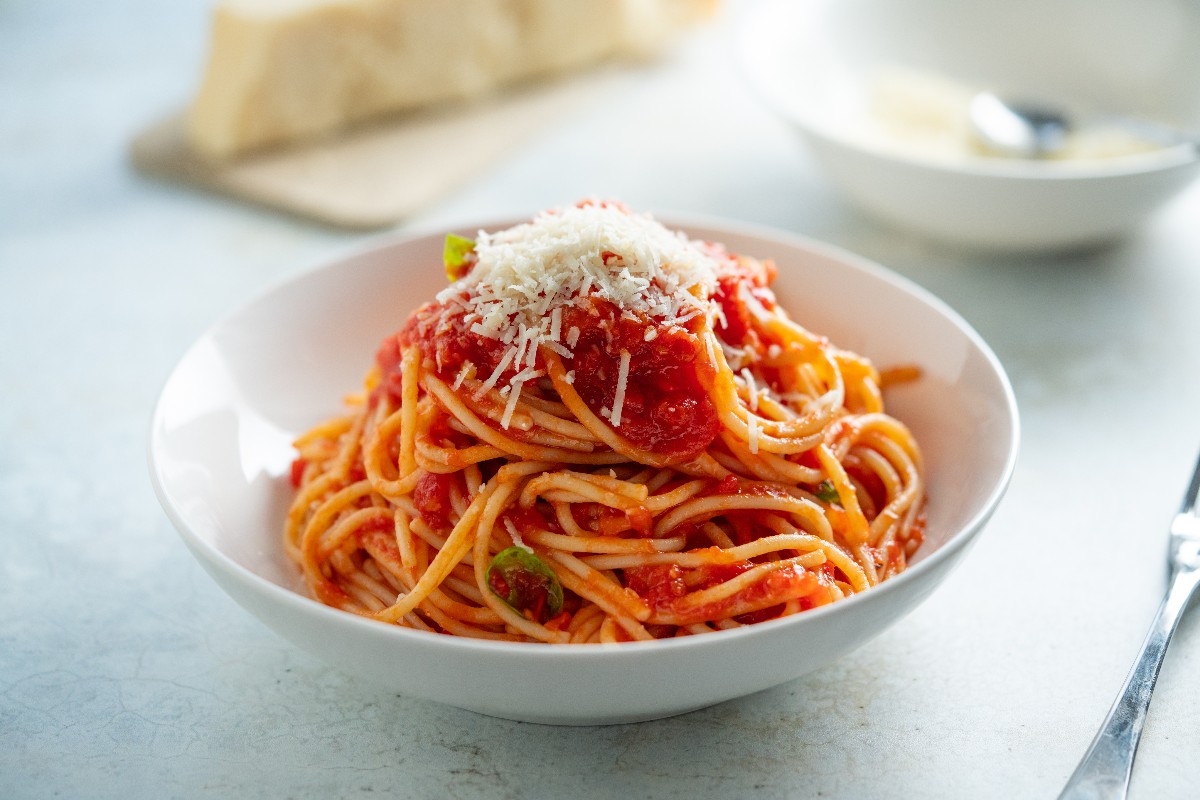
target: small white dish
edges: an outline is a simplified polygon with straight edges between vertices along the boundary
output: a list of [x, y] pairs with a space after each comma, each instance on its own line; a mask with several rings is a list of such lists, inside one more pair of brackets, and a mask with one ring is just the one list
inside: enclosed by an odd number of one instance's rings
[[[725, 242], [734, 252], [775, 259], [779, 266], [776, 294], [798, 321], [883, 365], [918, 364], [922, 379], [888, 392], [889, 410], [911, 426], [926, 457], [929, 496], [927, 537], [910, 569], [876, 588], [838, 603], [788, 618], [704, 636], [611, 645], [544, 645], [487, 642], [401, 629], [335, 610], [308, 598], [281, 545], [282, 520], [292, 491], [287, 477], [294, 435], [341, 410], [341, 396], [358, 388], [380, 341], [400, 326], [411, 310], [446, 285], [440, 256], [444, 233], [381, 241], [285, 283], [222, 320], [196, 342], [169, 377], [154, 412], [149, 441], [150, 472], [160, 501], [188, 547], [225, 592], [281, 635], [338, 667], [396, 691], [500, 717], [553, 724], [599, 724], [646, 720], [693, 710], [783, 683], [841, 657], [899, 620], [933, 591], [960, 560], [994, 510], [1008, 483], [1017, 451], [1018, 421], [1012, 390], [995, 356], [960, 317], [924, 291], [882, 268], [846, 253], [796, 237], [742, 226], [664, 221], [696, 238]], [[464, 236], [513, 223], [459, 227]]]
[[[1106, 3], [969, 0], [762, 0], [741, 19], [737, 47], [747, 80], [766, 105], [796, 130], [830, 183], [869, 214], [892, 224], [940, 240], [986, 249], [1028, 251], [1089, 247], [1115, 241], [1142, 226], [1200, 173], [1194, 148], [1182, 146], [1113, 157], [1045, 161], [987, 157], [963, 146], [967, 96], [976, 89], [1065, 104], [1073, 110], [1126, 114], [1200, 131], [1200, 96], [1194, 82], [1200, 71], [1200, 6], [1164, 0], [1115, 0]], [[953, 103], [963, 107], [960, 122], [936, 122]]]

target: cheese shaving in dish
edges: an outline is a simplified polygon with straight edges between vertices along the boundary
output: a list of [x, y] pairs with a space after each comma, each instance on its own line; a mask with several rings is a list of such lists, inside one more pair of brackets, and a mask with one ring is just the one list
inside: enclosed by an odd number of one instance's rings
[[482, 396], [496, 385], [501, 375], [512, 361], [517, 352], [517, 347], [510, 347], [506, 352], [503, 358], [486, 381], [480, 386], [476, 393], [476, 396]]
[[502, 519], [506, 530], [512, 538], [515, 547], [517, 547], [529, 553], [534, 553], [533, 549], [524, 542], [519, 531], [514, 524], [509, 518], [506, 517]]
[[620, 359], [615, 398], [611, 418], [611, 422], [614, 427], [619, 427], [627, 386], [631, 355], [629, 351], [622, 349], [620, 353]]
[[[527, 223], [494, 233], [479, 231], [474, 250], [476, 261], [467, 275], [437, 295], [440, 302], [460, 301], [465, 289], [467, 307], [475, 320], [469, 329], [476, 334], [508, 342], [519, 339], [515, 365], [545, 342], [558, 342], [561, 335], [561, 309], [591, 294], [620, 308], [669, 325], [679, 325], [701, 314], [711, 323], [718, 308], [710, 300], [717, 286], [717, 263], [698, 243], [670, 230], [646, 214], [636, 214], [611, 204], [591, 203], [543, 212]], [[572, 350], [580, 332], [573, 328], [566, 333], [566, 348]]]
[[459, 372], [451, 388], [456, 391], [459, 389], [463, 382], [474, 369], [474, 365], [470, 362], [466, 362]]
[[759, 391], [757, 384], [751, 371], [747, 368], [742, 368], [740, 373], [748, 389], [748, 401], [749, 407], [753, 412], [758, 410]]

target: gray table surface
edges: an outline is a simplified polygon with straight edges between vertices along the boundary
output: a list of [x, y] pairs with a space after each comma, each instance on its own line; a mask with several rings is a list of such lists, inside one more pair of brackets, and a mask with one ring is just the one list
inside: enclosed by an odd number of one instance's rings
[[[630, 726], [560, 729], [497, 720], [390, 694], [346, 677], [278, 638], [227, 598], [193, 561], [154, 500], [145, 465], [146, 427], [157, 391], [184, 349], [221, 315], [268, 287], [354, 245], [363, 238], [137, 176], [125, 158], [129, 137], [192, 93], [206, 46], [208, 9], [205, 0], [87, 2], [4, 0], [0, 2], [0, 751], [0, 797], [541, 797], [1053, 797], [1087, 745], [1132, 661], [1164, 587], [1164, 532], [1200, 443], [1200, 185], [1196, 185], [1133, 239], [1104, 251], [1052, 257], [981, 256], [921, 241], [863, 218], [834, 195], [789, 132], [754, 103], [736, 79], [723, 27], [708, 30], [626, 88], [615, 104], [566, 118], [407, 225], [419, 228], [530, 212], [590, 195], [618, 197], [640, 210], [711, 214], [809, 235], [870, 257], [927, 287], [962, 313], [993, 346], [1012, 378], [1023, 417], [1023, 447], [1009, 494], [976, 548], [940, 592], [889, 632], [824, 670], [775, 689], [678, 718]], [[1161, 677], [1133, 778], [1134, 798], [1194, 797], [1200, 785], [1200, 614], [1184, 620]]]

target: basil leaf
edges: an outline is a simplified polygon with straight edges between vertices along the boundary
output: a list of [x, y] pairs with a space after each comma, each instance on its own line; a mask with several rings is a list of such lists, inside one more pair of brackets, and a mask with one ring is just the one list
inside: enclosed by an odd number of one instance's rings
[[485, 574], [485, 580], [489, 589], [511, 607], [520, 612], [530, 612], [532, 617], [540, 622], [555, 616], [561, 611], [563, 604], [563, 590], [555, 572], [534, 554], [523, 548], [515, 546], [501, 551], [493, 557]]
[[833, 485], [832, 481], [828, 480], [823, 480], [814, 493], [822, 502], [840, 504], [840, 498], [836, 490]]
[[452, 233], [446, 235], [443, 250], [443, 260], [447, 276], [450, 282], [454, 282], [465, 275], [469, 266], [474, 260], [475, 241]]

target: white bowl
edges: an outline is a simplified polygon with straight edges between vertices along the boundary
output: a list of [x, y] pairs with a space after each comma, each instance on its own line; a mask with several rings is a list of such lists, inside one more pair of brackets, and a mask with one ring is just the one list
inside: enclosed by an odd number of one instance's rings
[[[1105, 244], [1133, 231], [1186, 186], [1200, 170], [1194, 151], [1185, 146], [1105, 159], [1038, 161], [984, 157], [915, 146], [879, 135], [877, 105], [880, 78], [900, 70], [945, 81], [959, 89], [990, 89], [1022, 97], [1062, 102], [1078, 109], [1140, 115], [1200, 132], [1200, 93], [1194, 89], [1200, 66], [1200, 5], [1166, 0], [1114, 0], [1102, 3], [1025, 0], [765, 0], [746, 13], [738, 33], [738, 52], [750, 85], [769, 107], [796, 128], [831, 184], [872, 215], [899, 226], [942, 240], [990, 249], [1045, 250]], [[919, 90], [905, 96], [912, 111]]]
[[[781, 684], [842, 656], [896, 622], [932, 592], [960, 560], [1002, 497], [1015, 459], [1019, 427], [1012, 390], [996, 358], [960, 317], [921, 289], [869, 262], [805, 240], [761, 230], [668, 222], [694, 237], [725, 242], [735, 252], [777, 259], [779, 298], [802, 322], [882, 364], [918, 363], [924, 378], [888, 394], [890, 410], [911, 426], [926, 456], [929, 499], [927, 538], [910, 569], [890, 581], [845, 601], [788, 618], [704, 636], [609, 645], [550, 645], [486, 642], [404, 629], [360, 618], [311, 601], [281, 546], [282, 521], [292, 491], [287, 477], [295, 434], [341, 410], [341, 396], [359, 386], [380, 341], [400, 326], [410, 311], [445, 285], [441, 256], [443, 233], [382, 242], [285, 283], [218, 323], [192, 346], [166, 382], [153, 416], [148, 450], [152, 479], [160, 501], [188, 547], [225, 591], [279, 634], [338, 667], [401, 693], [506, 718], [557, 724], [597, 724], [644, 720], [684, 712]], [[460, 227], [464, 235], [513, 223]]]

